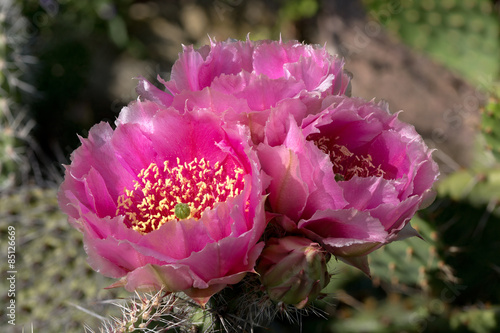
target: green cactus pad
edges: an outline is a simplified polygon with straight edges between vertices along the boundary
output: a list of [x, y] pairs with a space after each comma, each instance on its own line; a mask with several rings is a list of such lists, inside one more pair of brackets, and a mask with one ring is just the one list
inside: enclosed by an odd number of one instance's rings
[[497, 206], [500, 201], [500, 168], [482, 169], [475, 173], [468, 170], [463, 170], [455, 172], [439, 183], [438, 189], [439, 195], [443, 197], [446, 196], [456, 201], [467, 201], [475, 207], [485, 209], [489, 209], [490, 213], [500, 216], [500, 208]]
[[491, 151], [497, 160], [500, 161], [500, 90], [496, 94], [492, 94], [488, 102], [482, 110], [482, 125], [481, 129], [485, 139], [487, 145], [487, 149]]
[[432, 225], [416, 216], [411, 221], [412, 226], [419, 232], [423, 239], [415, 237], [391, 243], [375, 251], [369, 255], [369, 260], [372, 278], [379, 283], [383, 282], [397, 285], [416, 286], [424, 290], [429, 289], [429, 276], [432, 271], [437, 271], [443, 268], [444, 264], [438, 256], [436, 245], [436, 239], [437, 235]]
[[498, 54], [500, 54], [499, 23], [498, 14], [494, 12], [492, 1], [488, 0], [469, 0], [465, 1], [447, 0], [440, 1], [432, 0], [398, 1], [363, 0], [369, 15], [373, 18], [378, 20], [410, 46], [427, 53], [475, 83], [480, 83], [484, 78], [500, 73], [500, 62], [498, 62]]

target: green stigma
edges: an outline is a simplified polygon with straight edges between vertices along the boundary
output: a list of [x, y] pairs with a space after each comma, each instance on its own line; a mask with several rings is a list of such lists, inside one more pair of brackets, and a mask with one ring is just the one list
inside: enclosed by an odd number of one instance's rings
[[190, 215], [190, 209], [188, 205], [189, 204], [181, 203], [177, 203], [174, 209], [175, 216], [180, 219], [185, 219], [189, 217]]
[[345, 181], [345, 177], [341, 174], [340, 173], [336, 173], [335, 176], [335, 181], [339, 182], [340, 181]]

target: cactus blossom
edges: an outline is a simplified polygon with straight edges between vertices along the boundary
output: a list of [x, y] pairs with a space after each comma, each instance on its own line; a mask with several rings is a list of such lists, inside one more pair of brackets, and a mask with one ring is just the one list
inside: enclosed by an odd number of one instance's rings
[[349, 76], [343, 72], [343, 61], [335, 56], [330, 55], [325, 48], [300, 43], [296, 41], [287, 42], [266, 40], [254, 41], [242, 41], [228, 40], [224, 42], [213, 42], [196, 50], [191, 46], [186, 46], [173, 66], [170, 80], [167, 82], [159, 77], [159, 81], [165, 85], [168, 93], [160, 90], [141, 77], [137, 90], [142, 99], [152, 100], [168, 106], [172, 105], [178, 108], [209, 107], [215, 112], [226, 115], [226, 120], [232, 120], [249, 125], [254, 141], [258, 142], [262, 140], [261, 133], [271, 109], [280, 106], [284, 107], [300, 121], [309, 114], [320, 112], [320, 97], [344, 94], [349, 90]]
[[273, 114], [266, 127], [266, 143], [260, 144], [258, 150], [263, 169], [272, 179], [268, 189], [269, 201], [273, 211], [282, 214], [279, 221], [286, 230], [302, 233], [313, 240], [318, 242], [336, 256], [368, 273], [366, 255], [384, 244], [416, 233], [408, 223], [417, 210], [432, 201], [433, 195], [431, 188], [439, 173], [437, 165], [431, 158], [431, 152], [413, 127], [398, 120], [396, 114], [390, 114], [386, 105], [343, 96], [330, 96], [323, 101], [327, 105], [320, 114], [308, 117], [300, 127], [287, 113]]
[[121, 279], [112, 286], [123, 286], [128, 290], [162, 288], [167, 291], [183, 291], [202, 304], [212, 295], [227, 285], [239, 282], [247, 272], [253, 272], [255, 263], [263, 246], [259, 241], [266, 224], [263, 206], [262, 183], [259, 164], [255, 153], [249, 150], [247, 130], [242, 127], [228, 129], [221, 125], [221, 119], [211, 112], [204, 109], [182, 114], [175, 109], [164, 107], [153, 102], [136, 101], [121, 111], [114, 131], [108, 123], [101, 123], [91, 128], [88, 139], [81, 139], [82, 145], [71, 155], [71, 164], [66, 167], [65, 179], [59, 191], [59, 205], [69, 216], [69, 221], [84, 234], [84, 241], [90, 265], [104, 275]]
[[330, 276], [327, 270], [326, 264], [329, 258], [329, 254], [324, 251], [320, 245], [306, 238], [294, 236], [289, 236], [281, 238], [273, 238], [268, 241], [262, 253], [256, 268], [257, 272], [261, 275], [261, 281], [268, 293], [271, 299], [289, 304], [294, 305], [298, 308], [302, 308], [309, 303], [317, 298], [323, 288], [327, 286], [330, 280]]

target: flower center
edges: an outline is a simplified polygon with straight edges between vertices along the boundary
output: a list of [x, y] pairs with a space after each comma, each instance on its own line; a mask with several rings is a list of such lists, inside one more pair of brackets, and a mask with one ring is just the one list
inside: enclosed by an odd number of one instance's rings
[[222, 202], [241, 193], [244, 186], [244, 171], [238, 167], [232, 167], [227, 163], [216, 162], [213, 166], [203, 158], [199, 160], [196, 158], [189, 163], [181, 164], [177, 157], [177, 165], [171, 169], [165, 160], [163, 168], [159, 168], [156, 163], [152, 163], [140, 172], [132, 190], [124, 189], [124, 193], [118, 197], [116, 215], [125, 215], [125, 222], [127, 226], [143, 234], [156, 230], [165, 223], [172, 220], [180, 220], [188, 218], [199, 219], [206, 208], [210, 209], [218, 202]]
[[370, 154], [362, 155], [358, 155], [353, 153], [345, 146], [337, 144], [326, 137], [318, 134], [310, 134], [307, 139], [312, 140], [317, 147], [330, 157], [330, 159], [333, 165], [333, 171], [335, 174], [335, 179], [338, 181], [345, 181], [350, 179], [355, 176], [362, 177], [369, 177], [373, 176], [378, 177], [385, 177], [385, 171], [381, 169], [381, 165], [375, 166], [372, 162], [372, 158]]

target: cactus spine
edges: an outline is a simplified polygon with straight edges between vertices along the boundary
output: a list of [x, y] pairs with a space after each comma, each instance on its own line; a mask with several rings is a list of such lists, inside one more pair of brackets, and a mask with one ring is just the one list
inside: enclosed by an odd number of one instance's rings
[[0, 3], [0, 192], [24, 181], [29, 170], [29, 166], [26, 149], [30, 131], [34, 124], [26, 115], [26, 111], [21, 105], [21, 93], [34, 93], [34, 88], [22, 79], [27, 70], [28, 63], [33, 62], [33, 58], [25, 53], [25, 47], [29, 37], [28, 29], [29, 24], [26, 18], [22, 16], [20, 7], [12, 0], [5, 0]]

